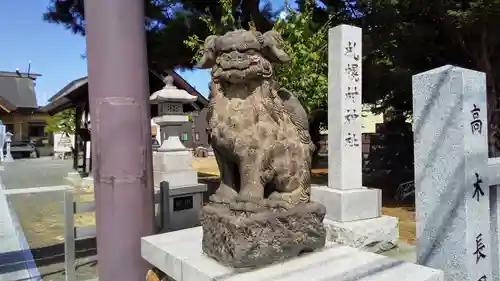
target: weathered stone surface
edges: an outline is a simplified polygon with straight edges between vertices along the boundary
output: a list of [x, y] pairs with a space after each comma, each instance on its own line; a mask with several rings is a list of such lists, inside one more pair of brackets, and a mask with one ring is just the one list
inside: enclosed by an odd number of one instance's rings
[[492, 264], [496, 264], [492, 251], [496, 246], [491, 242], [492, 238], [490, 224], [490, 200], [488, 178], [488, 121], [485, 73], [448, 65], [418, 74], [412, 77], [413, 98], [415, 191], [417, 254], [417, 263], [431, 267], [442, 269], [445, 273], [445, 280], [500, 280], [493, 276]]
[[[221, 182], [212, 200], [221, 201], [231, 200], [237, 195], [247, 199], [263, 199], [269, 195], [269, 199], [286, 201], [292, 204], [307, 203], [310, 199], [310, 182], [311, 154], [315, 148], [308, 132], [308, 120], [306, 112], [296, 97], [288, 91], [278, 89], [273, 76], [273, 63], [284, 63], [290, 59], [282, 48], [280, 34], [273, 30], [263, 33], [255, 31], [235, 30], [220, 36], [208, 36], [205, 42], [203, 56], [199, 62], [201, 68], [212, 68], [211, 92], [207, 115], [209, 137], [221, 174]], [[265, 194], [264, 189], [270, 193]]]
[[330, 242], [349, 246], [371, 252], [380, 253], [392, 249], [397, 246], [399, 238], [398, 218], [389, 216], [382, 216], [378, 218], [348, 222], [339, 222], [325, 219], [324, 223], [327, 233], [327, 241]]
[[201, 223], [203, 227], [203, 251], [221, 263], [235, 267], [251, 267], [264, 265], [296, 256], [301, 252], [323, 247], [325, 242], [325, 229], [322, 223], [326, 208], [320, 203], [310, 203], [310, 184], [311, 154], [315, 148], [308, 131], [309, 126], [306, 112], [297, 98], [288, 91], [277, 88], [272, 69], [273, 63], [284, 63], [290, 59], [282, 48], [280, 34], [274, 31], [263, 33], [255, 31], [235, 30], [220, 36], [207, 36], [199, 66], [212, 69], [211, 92], [207, 115], [209, 137], [220, 170], [221, 182], [215, 193], [210, 199], [211, 203], [201, 210]]
[[265, 209], [258, 212], [238, 211], [232, 211], [227, 204], [211, 204], [202, 208], [200, 218], [203, 229], [203, 235], [202, 248], [205, 253], [222, 264], [233, 267], [253, 267], [267, 265], [274, 262], [297, 256], [302, 252], [312, 251], [325, 246], [326, 233], [323, 223], [325, 212], [324, 205], [314, 202], [296, 205], [288, 210], [279, 202], [264, 200], [262, 205], [253, 207]]

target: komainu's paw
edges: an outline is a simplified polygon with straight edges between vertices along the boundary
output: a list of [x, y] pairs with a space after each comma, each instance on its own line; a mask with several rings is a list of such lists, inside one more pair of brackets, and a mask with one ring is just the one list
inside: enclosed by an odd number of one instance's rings
[[272, 192], [269, 196], [268, 198], [271, 205], [276, 205], [282, 208], [289, 209], [293, 207], [294, 205], [294, 201], [292, 196], [287, 194], [276, 192]]
[[234, 211], [256, 213], [264, 211], [267, 209], [266, 200], [264, 200], [260, 198], [255, 198], [247, 196], [239, 195], [234, 198], [233, 199], [229, 205], [230, 209]]
[[219, 187], [214, 194], [209, 197], [210, 202], [224, 204], [228, 204], [233, 201], [236, 196], [237, 196], [237, 192], [233, 189], [229, 187], [222, 183], [221, 183]]

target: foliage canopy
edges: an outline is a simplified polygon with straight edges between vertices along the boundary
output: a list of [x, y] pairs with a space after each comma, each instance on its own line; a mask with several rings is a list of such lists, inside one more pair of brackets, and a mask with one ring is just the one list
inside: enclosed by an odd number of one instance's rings
[[68, 135], [75, 135], [75, 117], [76, 111], [74, 108], [70, 108], [55, 114], [51, 116], [46, 119], [47, 124], [44, 130], [48, 133], [64, 133]]

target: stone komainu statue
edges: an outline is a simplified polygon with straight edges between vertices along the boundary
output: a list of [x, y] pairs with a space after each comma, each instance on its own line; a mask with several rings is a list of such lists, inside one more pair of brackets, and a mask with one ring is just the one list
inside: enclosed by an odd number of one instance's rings
[[325, 246], [326, 232], [322, 222], [326, 211], [323, 204], [310, 201], [310, 177], [311, 155], [314, 149], [308, 130], [308, 119], [306, 113], [298, 100], [286, 90], [276, 90], [271, 63], [287, 62], [289, 58], [280, 47], [280, 36], [274, 31], [263, 33], [236, 29], [221, 36], [211, 36], [206, 39], [204, 54], [198, 66], [212, 69], [211, 95], [208, 114], [210, 140], [221, 172], [221, 185], [200, 212], [200, 221], [203, 230], [202, 247], [203, 252], [223, 264], [234, 267], [250, 267], [261, 266], [296, 256], [301, 252], [314, 250]]
[[272, 63], [281, 63], [289, 61], [288, 55], [280, 48], [281, 38], [277, 32], [270, 31], [263, 34], [255, 31], [235, 30], [220, 36], [209, 36], [205, 42], [203, 55], [198, 66], [212, 69], [211, 96], [208, 115], [209, 133], [211, 141], [221, 174], [221, 182], [219, 188], [211, 198], [211, 202], [229, 203], [237, 201], [257, 202], [265, 198], [285, 202], [291, 207], [299, 203], [307, 203], [310, 199], [310, 181], [311, 155], [315, 148], [308, 133], [308, 120], [305, 110], [297, 99], [287, 90], [277, 90], [274, 83]]

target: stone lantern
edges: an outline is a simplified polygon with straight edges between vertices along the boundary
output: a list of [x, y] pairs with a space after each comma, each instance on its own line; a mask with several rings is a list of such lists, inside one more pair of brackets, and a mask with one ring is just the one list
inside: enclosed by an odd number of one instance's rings
[[[13, 134], [9, 132], [8, 131], [5, 135], [6, 151], [6, 153], [3, 161], [6, 162], [13, 162], [14, 160], [11, 154], [11, 146], [12, 138]], [[2, 148], [2, 152], [3, 154], [3, 150]]]
[[197, 99], [197, 97], [190, 94], [184, 90], [178, 89], [173, 85], [173, 79], [171, 76], [167, 76], [164, 80], [165, 85], [164, 88], [152, 94], [149, 101], [153, 104], [158, 104], [158, 115], [160, 115], [152, 120], [161, 127], [160, 128], [162, 143], [158, 151], [162, 152], [175, 151], [184, 151], [189, 152], [180, 140], [178, 132], [171, 133], [176, 130], [168, 130], [167, 127], [180, 127], [185, 123], [189, 122], [188, 116], [183, 113], [183, 104], [187, 104], [194, 103]]
[[155, 190], [159, 190], [162, 198], [162, 205], [163, 221], [159, 224], [163, 227], [160, 232], [178, 230], [199, 225], [198, 214], [203, 202], [203, 194], [207, 189], [206, 185], [198, 183], [197, 171], [192, 168], [193, 155], [183, 144], [179, 137], [180, 131], [176, 129], [189, 122], [189, 117], [183, 111], [183, 105], [193, 103], [198, 99], [186, 91], [173, 86], [173, 77], [167, 76], [164, 80], [164, 88], [152, 94], [149, 101], [153, 104], [158, 104], [159, 116], [152, 119], [160, 127], [160, 131], [162, 143], [158, 150], [153, 152], [153, 173]]

